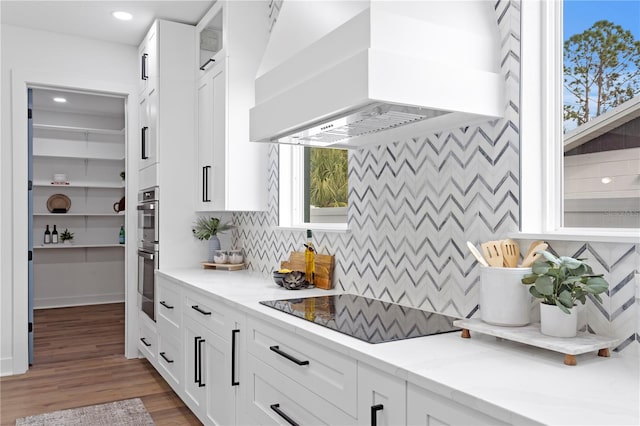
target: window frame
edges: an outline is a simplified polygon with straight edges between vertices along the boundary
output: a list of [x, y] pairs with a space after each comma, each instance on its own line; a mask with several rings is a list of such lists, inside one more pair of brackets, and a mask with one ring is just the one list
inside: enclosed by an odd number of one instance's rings
[[279, 147], [279, 191], [278, 228], [285, 230], [289, 229], [296, 230], [307, 229], [327, 231], [344, 232], [348, 231], [348, 222], [340, 223], [312, 223], [304, 221], [304, 177], [302, 172], [304, 169], [304, 151], [302, 146], [281, 144]]
[[515, 237], [526, 239], [536, 239], [640, 243], [640, 229], [630, 228], [594, 228], [566, 227], [562, 225], [564, 211], [563, 192], [564, 173], [563, 166], [563, 152], [553, 143], [563, 139], [562, 120], [563, 79], [557, 77], [562, 75], [563, 67], [562, 0], [525, 1], [521, 1], [521, 57], [520, 160], [521, 181], [520, 192], [520, 231]]

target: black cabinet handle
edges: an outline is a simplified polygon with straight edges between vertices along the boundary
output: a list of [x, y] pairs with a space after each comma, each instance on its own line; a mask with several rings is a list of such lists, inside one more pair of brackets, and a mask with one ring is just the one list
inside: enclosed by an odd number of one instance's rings
[[270, 408], [274, 411], [292, 426], [299, 426], [299, 424], [292, 419], [278, 407], [281, 405], [276, 403], [277, 404], [272, 404], [271, 403]]
[[141, 159], [149, 159], [148, 155], [146, 151], [146, 135], [148, 128], [149, 127], [145, 126], [141, 128]]
[[152, 345], [146, 341], [146, 338], [142, 337], [144, 338], [140, 338], [140, 340], [146, 347], [150, 347]]
[[211, 200], [209, 194], [209, 178], [211, 166], [203, 166], [203, 190], [202, 201], [205, 202], [211, 202]]
[[199, 67], [200, 70], [204, 71], [208, 64], [212, 62], [215, 62], [215, 59], [213, 58], [209, 58], [206, 62]]
[[201, 339], [197, 342], [198, 348], [197, 354], [198, 360], [198, 381], [199, 387], [203, 387], [206, 385], [205, 384], [202, 380], [202, 344], [205, 343], [205, 340], [199, 337], [196, 339]]
[[237, 334], [241, 331], [238, 329], [234, 329], [233, 331], [232, 329], [231, 350], [231, 386], [235, 386], [239, 385], [239, 381], [235, 380], [236, 373], [235, 372], [236, 367], [235, 363], [236, 353], [236, 338]]
[[142, 80], [146, 80], [148, 79], [147, 70], [147, 62], [148, 54], [144, 53], [141, 58], [141, 78]]
[[377, 426], [377, 412], [383, 410], [384, 406], [382, 404], [379, 404], [371, 406], [371, 426]]
[[194, 381], [196, 384], [200, 384], [199, 373], [200, 370], [198, 366], [198, 358], [199, 360], [198, 354], [199, 344], [198, 346], [199, 339], [201, 339], [202, 338], [198, 336], [194, 338]]
[[175, 361], [167, 357], [165, 352], [160, 352], [159, 355], [168, 363], [172, 363]]
[[165, 301], [161, 301], [158, 303], [168, 309], [174, 309], [174, 306], [168, 305]]
[[308, 360], [303, 361], [299, 360], [292, 356], [286, 353], [279, 349], [279, 346], [270, 346], [270, 350], [275, 352], [300, 366], [309, 364]]
[[209, 312], [202, 310], [198, 305], [194, 305], [190, 307], [195, 310], [204, 315], [211, 315], [211, 312]]

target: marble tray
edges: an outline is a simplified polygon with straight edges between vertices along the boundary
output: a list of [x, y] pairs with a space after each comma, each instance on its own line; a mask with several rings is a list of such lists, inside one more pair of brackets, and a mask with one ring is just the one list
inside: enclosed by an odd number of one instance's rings
[[539, 322], [521, 327], [507, 327], [488, 324], [478, 319], [454, 320], [454, 325], [462, 328], [462, 338], [471, 338], [470, 331], [473, 331], [545, 349], [565, 354], [564, 363], [568, 365], [577, 365], [575, 355], [598, 351], [598, 356], [608, 357], [610, 348], [620, 343], [622, 339], [592, 334], [585, 332], [579, 332], [577, 336], [572, 338], [562, 338], [547, 336], [541, 333]]

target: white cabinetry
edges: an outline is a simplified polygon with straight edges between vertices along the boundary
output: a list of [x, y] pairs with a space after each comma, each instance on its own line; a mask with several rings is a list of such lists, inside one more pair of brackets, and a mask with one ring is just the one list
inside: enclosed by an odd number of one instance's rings
[[174, 146], [178, 145], [192, 154], [193, 150], [187, 147], [193, 144], [193, 115], [194, 111], [193, 96], [194, 78], [191, 65], [194, 60], [195, 52], [190, 47], [195, 43], [195, 30], [193, 26], [162, 20], [155, 20], [139, 47], [140, 61], [139, 89], [140, 93], [139, 114], [140, 127], [139, 144], [139, 169], [141, 173], [140, 188], [158, 185], [160, 171], [154, 166], [161, 162], [161, 157], [165, 156], [168, 168], [173, 168], [172, 173], [180, 172], [180, 156], [174, 159]]
[[444, 397], [440, 395], [417, 386], [408, 382], [407, 397], [407, 424], [410, 425], [440, 426], [457, 425], [502, 425], [507, 423], [502, 422], [497, 419]]
[[197, 26], [197, 56], [195, 72], [198, 81], [196, 91], [198, 109], [196, 167], [198, 174], [196, 181], [196, 211], [249, 211], [266, 209], [267, 179], [267, 147], [249, 141], [249, 110], [254, 104], [254, 79], [268, 37], [267, 22], [265, 18], [265, 4], [260, 2], [243, 2], [218, 0]]
[[158, 354], [157, 358], [158, 364], [157, 368], [160, 373], [173, 388], [178, 390], [182, 388], [184, 379], [184, 352], [182, 348], [181, 335], [183, 331], [182, 306], [181, 307], [182, 291], [181, 287], [170, 281], [162, 279], [157, 279], [156, 284], [156, 293], [157, 291], [155, 311], [157, 315], [158, 347]]
[[242, 319], [226, 307], [195, 292], [185, 291], [184, 304], [184, 338], [183, 343], [186, 363], [185, 392], [185, 402], [204, 424], [225, 425], [236, 425], [239, 395], [239, 388], [243, 375], [240, 371], [241, 331]]
[[271, 326], [250, 317], [247, 322], [248, 380], [245, 405], [251, 417], [260, 424], [286, 424], [289, 420], [301, 424], [355, 424], [357, 413], [357, 364], [356, 360], [279, 328]]
[[406, 424], [406, 382], [399, 378], [382, 372], [367, 365], [362, 363], [358, 363], [358, 424], [363, 426], [367, 425], [393, 426]]

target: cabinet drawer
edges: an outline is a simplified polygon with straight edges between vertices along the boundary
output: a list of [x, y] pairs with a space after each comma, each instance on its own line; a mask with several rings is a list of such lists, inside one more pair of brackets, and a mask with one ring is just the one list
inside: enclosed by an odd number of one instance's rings
[[141, 313], [138, 318], [139, 328], [139, 336], [138, 347], [141, 353], [156, 367], [158, 350], [157, 343], [157, 333], [155, 328], [155, 324], [149, 324], [152, 320], [148, 320], [146, 314]]
[[290, 423], [285, 417], [289, 417], [291, 421], [301, 425], [350, 425], [355, 424], [355, 419], [351, 417], [330, 403], [294, 381], [284, 376], [278, 371], [249, 354], [247, 363], [248, 373], [248, 380], [245, 405], [249, 415], [255, 424], [266, 425], [289, 425]]
[[356, 400], [357, 396], [357, 365], [354, 359], [323, 347], [315, 342], [292, 334], [284, 330], [259, 322], [252, 317], [248, 323], [247, 342], [248, 351], [283, 374], [340, 408], [355, 418], [357, 414]]
[[163, 377], [172, 387], [176, 392], [180, 393], [181, 378], [183, 375], [183, 355], [179, 341], [173, 338], [166, 338], [163, 336], [159, 336], [158, 351], [158, 370]]
[[213, 332], [226, 339], [230, 339], [230, 334], [226, 331], [233, 328], [233, 321], [230, 311], [221, 304], [215, 302], [210, 299], [195, 293], [185, 291], [184, 302], [184, 314]]
[[157, 293], [158, 306], [156, 307], [157, 319], [162, 319], [174, 326], [176, 330], [180, 330], [182, 319], [182, 305], [181, 301], [182, 297], [182, 292], [180, 287], [168, 281], [162, 280], [158, 280]]

